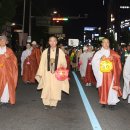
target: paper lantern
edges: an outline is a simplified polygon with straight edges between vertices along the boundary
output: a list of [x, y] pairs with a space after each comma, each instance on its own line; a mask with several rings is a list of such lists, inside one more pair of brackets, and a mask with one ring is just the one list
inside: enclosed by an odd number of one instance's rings
[[82, 63], [82, 61], [79, 61], [79, 65], [83, 64]]
[[93, 57], [89, 58], [88, 63], [90, 65], [92, 65], [92, 58]]
[[79, 61], [78, 63], [78, 67], [79, 69], [82, 64], [82, 61]]
[[57, 79], [58, 80], [63, 81], [67, 79], [68, 79], [69, 70], [63, 67], [58, 68], [55, 72], [55, 75]]
[[100, 71], [103, 72], [111, 72], [113, 68], [113, 66], [112, 61], [111, 61], [107, 59], [108, 60], [102, 60], [100, 63]]
[[28, 60], [27, 65], [30, 65], [30, 62]]

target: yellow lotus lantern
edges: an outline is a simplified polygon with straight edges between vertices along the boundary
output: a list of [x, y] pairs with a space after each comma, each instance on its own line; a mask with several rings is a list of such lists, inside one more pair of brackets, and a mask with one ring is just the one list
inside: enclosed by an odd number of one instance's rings
[[101, 60], [100, 65], [100, 71], [103, 72], [111, 72], [113, 68], [113, 65], [111, 60], [107, 59], [105, 60]]

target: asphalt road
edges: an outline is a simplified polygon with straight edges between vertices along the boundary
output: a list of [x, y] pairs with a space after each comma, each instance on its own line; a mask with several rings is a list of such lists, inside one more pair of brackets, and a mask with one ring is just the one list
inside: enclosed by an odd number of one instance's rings
[[[45, 110], [43, 106], [42, 102], [40, 98], [41, 91], [36, 91], [37, 84], [24, 84], [21, 79], [21, 77], [19, 77], [18, 85], [17, 90], [17, 98], [16, 105], [12, 106], [9, 105], [0, 107], [0, 130], [93, 130], [89, 118], [82, 101], [74, 78], [72, 74], [71, 73], [70, 80], [70, 95], [68, 95], [64, 93], [62, 95], [62, 101], [58, 103], [57, 109], [54, 110], [52, 109]], [[107, 108], [105, 109], [101, 108], [100, 104], [98, 102], [98, 94], [97, 90], [94, 86], [88, 87], [87, 87], [81, 82], [84, 90], [86, 94], [94, 112], [101, 126], [102, 130], [130, 130], [130, 104], [127, 104], [127, 101], [123, 101], [121, 98], [121, 102], [116, 106], [115, 110], [111, 110]], [[77, 74], [80, 80], [80, 78], [79, 73], [77, 73]], [[121, 81], [122, 85], [124, 84]]]

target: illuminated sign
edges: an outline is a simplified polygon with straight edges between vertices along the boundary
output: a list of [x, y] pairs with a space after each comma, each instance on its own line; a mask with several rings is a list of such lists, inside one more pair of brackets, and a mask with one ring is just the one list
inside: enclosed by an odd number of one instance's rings
[[79, 45], [79, 39], [68, 39], [68, 45], [71, 46], [75, 47]]
[[68, 18], [54, 18], [51, 20], [56, 21], [68, 21]]
[[97, 27], [84, 27], [84, 31], [94, 31], [96, 28]]

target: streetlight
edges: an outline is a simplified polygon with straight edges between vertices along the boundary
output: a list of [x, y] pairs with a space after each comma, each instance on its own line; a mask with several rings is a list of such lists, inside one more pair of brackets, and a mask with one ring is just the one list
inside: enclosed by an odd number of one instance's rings
[[113, 15], [112, 13], [111, 16], [111, 22], [114, 22], [115, 20], [114, 16]]
[[57, 14], [58, 13], [55, 9], [53, 12], [53, 14]]
[[17, 23], [12, 23], [11, 26], [15, 26], [16, 24]]
[[58, 11], [54, 9], [50, 11], [52, 12], [50, 14], [52, 17], [58, 14]]

